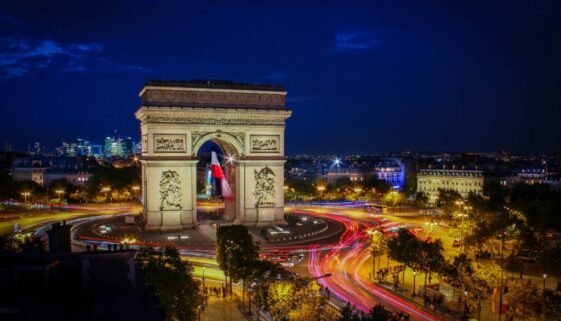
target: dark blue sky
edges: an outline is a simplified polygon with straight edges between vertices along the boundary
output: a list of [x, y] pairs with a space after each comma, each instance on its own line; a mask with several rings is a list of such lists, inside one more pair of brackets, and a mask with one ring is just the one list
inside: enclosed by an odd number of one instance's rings
[[332, 153], [402, 151], [518, 151], [561, 152], [561, 1], [442, 1], [438, 2], [362, 1], [289, 1], [129, 1], [19, 1], [0, 1], [0, 143], [9, 142], [21, 148], [38, 141], [52, 147], [62, 140], [83, 137], [98, 143], [116, 127], [123, 133], [138, 137], [138, 124], [133, 115], [139, 105], [138, 92], [148, 79], [212, 79], [281, 84], [288, 89], [288, 107], [294, 111], [286, 132], [288, 153]]

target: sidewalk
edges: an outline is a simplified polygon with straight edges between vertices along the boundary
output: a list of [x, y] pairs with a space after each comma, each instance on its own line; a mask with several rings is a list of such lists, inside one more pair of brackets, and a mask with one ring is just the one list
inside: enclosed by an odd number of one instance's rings
[[235, 297], [231, 298], [227, 298], [209, 297], [207, 306], [201, 315], [201, 321], [215, 321], [219, 320], [226, 321], [245, 321], [246, 319], [244, 315], [240, 311], [238, 307], [238, 299]]

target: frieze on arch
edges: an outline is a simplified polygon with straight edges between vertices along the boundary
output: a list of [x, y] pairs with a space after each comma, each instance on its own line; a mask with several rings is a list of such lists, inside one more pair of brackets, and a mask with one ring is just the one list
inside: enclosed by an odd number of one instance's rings
[[284, 126], [285, 122], [285, 118], [274, 117], [252, 118], [240, 118], [212, 117], [200, 117], [184, 116], [173, 113], [158, 112], [160, 113], [151, 113], [146, 115], [145, 122], [154, 123], [174, 123], [200, 125], [256, 125], [279, 126]]

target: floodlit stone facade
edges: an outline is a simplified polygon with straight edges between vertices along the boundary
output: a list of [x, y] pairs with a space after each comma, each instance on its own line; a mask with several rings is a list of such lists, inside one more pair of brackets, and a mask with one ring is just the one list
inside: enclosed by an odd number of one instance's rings
[[417, 192], [424, 192], [429, 198], [429, 203], [434, 203], [438, 197], [439, 189], [454, 190], [458, 192], [462, 197], [466, 198], [469, 194], [469, 193], [482, 194], [483, 190], [484, 176], [482, 171], [474, 170], [457, 170], [435, 169], [421, 169], [417, 176]]
[[225, 175], [235, 195], [235, 202], [227, 202], [224, 219], [236, 223], [253, 226], [260, 226], [284, 222], [284, 139], [285, 121], [292, 115], [284, 106], [286, 92], [278, 87], [240, 84], [224, 82], [152, 82], [147, 84], [140, 93], [142, 104], [135, 115], [140, 122], [142, 143], [143, 209], [146, 230], [172, 230], [192, 227], [197, 223], [196, 210], [196, 177], [197, 153], [203, 144], [209, 140], [218, 144], [233, 160], [224, 164]]

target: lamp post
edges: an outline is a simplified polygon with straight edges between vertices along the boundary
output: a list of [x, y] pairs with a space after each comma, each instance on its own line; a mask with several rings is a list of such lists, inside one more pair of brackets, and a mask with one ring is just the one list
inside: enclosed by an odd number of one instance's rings
[[110, 191], [111, 190], [110, 187], [104, 187], [100, 190], [105, 193], [105, 200], [107, 200], [108, 194]]
[[325, 187], [324, 185], [321, 185], [317, 186], [317, 189], [320, 194], [320, 201], [322, 198], [323, 192], [325, 191]]
[[546, 293], [545, 292], [545, 290], [546, 284], [547, 274], [543, 274], [543, 287], [542, 292]]
[[64, 190], [60, 189], [55, 191], [58, 195], [59, 201], [62, 201], [61, 197], [64, 192]]
[[412, 297], [415, 297], [416, 293], [415, 294], [416, 286], [416, 276], [417, 272], [415, 271], [413, 271], [414, 280], [413, 284], [413, 288]]
[[32, 194], [29, 192], [22, 192], [21, 194], [24, 198], [24, 203], [27, 203], [27, 197], [28, 197]]
[[468, 308], [467, 302], [468, 296], [468, 291], [464, 291], [464, 299], [465, 297], [464, 304], [464, 320], [467, 316]]
[[132, 185], [133, 192], [134, 190], [134, 196], [136, 200], [138, 192], [140, 189], [141, 188], [137, 185], [133, 186]]
[[202, 279], [203, 291], [205, 291], [205, 268], [203, 265], [202, 270]]

